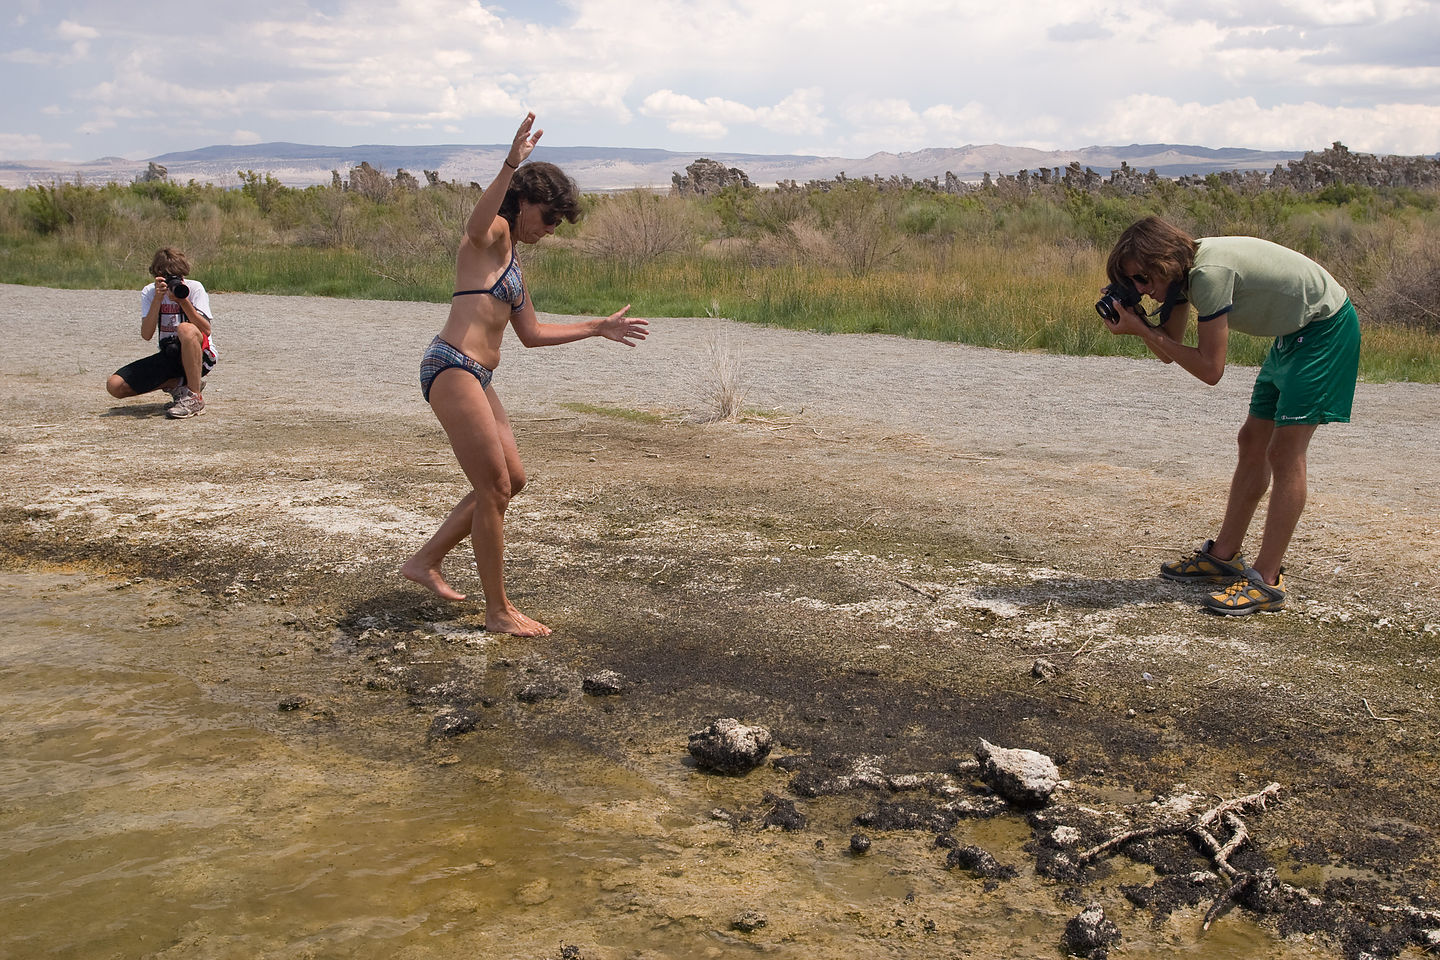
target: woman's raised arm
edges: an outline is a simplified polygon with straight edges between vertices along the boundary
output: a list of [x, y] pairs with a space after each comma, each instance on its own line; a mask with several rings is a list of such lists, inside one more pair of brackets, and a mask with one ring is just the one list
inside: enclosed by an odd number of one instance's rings
[[506, 157], [490, 186], [486, 188], [467, 221], [465, 232], [474, 245], [483, 246], [503, 203], [512, 175], [530, 154], [543, 134], [543, 130], [531, 131], [536, 115], [530, 111], [519, 126]]

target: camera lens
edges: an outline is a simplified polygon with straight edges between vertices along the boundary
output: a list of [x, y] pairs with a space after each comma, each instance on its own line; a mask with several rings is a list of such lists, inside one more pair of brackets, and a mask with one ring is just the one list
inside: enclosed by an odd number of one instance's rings
[[188, 299], [189, 287], [183, 282], [179, 282], [170, 286], [171, 294], [178, 299]]

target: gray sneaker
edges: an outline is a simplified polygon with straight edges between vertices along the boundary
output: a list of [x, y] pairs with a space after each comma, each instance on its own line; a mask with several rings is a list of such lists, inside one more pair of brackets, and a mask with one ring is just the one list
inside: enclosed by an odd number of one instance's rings
[[[164, 391], [170, 395], [171, 399], [169, 403], [164, 405], [167, 410], [185, 397], [191, 394], [191, 391], [183, 379], [175, 388]], [[207, 379], [202, 377], [201, 384], [201, 389], [203, 393]]]
[[182, 419], [196, 416], [204, 412], [205, 404], [202, 395], [187, 391], [187, 395], [182, 397], [166, 409], [166, 416], [175, 419]]

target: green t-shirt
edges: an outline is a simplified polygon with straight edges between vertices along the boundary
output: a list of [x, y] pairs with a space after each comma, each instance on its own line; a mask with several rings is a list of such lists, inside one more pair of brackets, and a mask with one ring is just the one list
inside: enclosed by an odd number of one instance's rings
[[1266, 240], [1249, 237], [1200, 238], [1195, 262], [1188, 275], [1187, 299], [1194, 307], [1201, 323], [1225, 314], [1230, 328], [1250, 335], [1276, 337], [1296, 332], [1312, 321], [1328, 319], [1337, 313], [1347, 300], [1347, 292], [1323, 267], [1296, 251]]

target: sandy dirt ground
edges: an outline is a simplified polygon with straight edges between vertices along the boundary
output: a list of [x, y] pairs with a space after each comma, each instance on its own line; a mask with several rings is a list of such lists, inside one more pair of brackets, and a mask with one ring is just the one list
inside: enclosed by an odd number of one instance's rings
[[[661, 319], [636, 350], [601, 341], [531, 351], [509, 342], [495, 384], [514, 421], [530, 484], [510, 509], [509, 577], [517, 606], [556, 629], [551, 639], [503, 641], [512, 653], [571, 669], [614, 668], [634, 685], [603, 731], [559, 711], [514, 721], [520, 729], [630, 756], [671, 756], [670, 744], [717, 715], [767, 723], [791, 752], [884, 758], [893, 768], [940, 770], [984, 738], [1056, 756], [1067, 778], [1133, 790], [1233, 796], [1274, 780], [1283, 799], [1254, 830], [1272, 858], [1363, 876], [1367, 898], [1398, 902], [1440, 895], [1440, 807], [1436, 797], [1440, 526], [1440, 386], [1361, 383], [1352, 424], [1321, 427], [1312, 448], [1310, 501], [1288, 558], [1293, 607], [1284, 614], [1222, 619], [1199, 611], [1200, 589], [1160, 582], [1154, 569], [1215, 532], [1254, 370], [1232, 369], [1215, 389], [1155, 361], [1017, 354], [878, 336], [824, 336], [703, 319]], [[436, 623], [481, 624], [474, 564], [458, 550], [446, 574], [475, 600], [443, 605], [394, 573], [466, 489], [416, 382], [419, 353], [444, 320], [444, 305], [215, 294], [220, 364], [206, 389], [207, 413], [189, 422], [167, 421], [158, 396], [115, 402], [102, 389], [110, 372], [149, 349], [138, 337], [138, 294], [1, 286], [0, 562], [29, 570], [54, 565], [173, 583], [219, 611], [247, 604], [285, 610], [300, 628], [433, 633]], [[703, 423], [721, 366], [736, 366], [746, 415], [739, 423]], [[1057, 668], [1043, 683], [1030, 673], [1041, 656]]]

